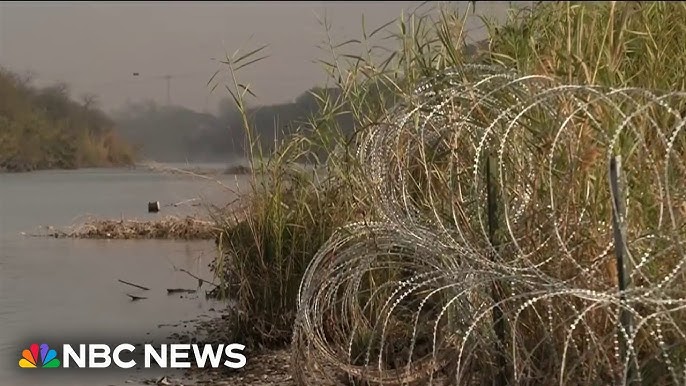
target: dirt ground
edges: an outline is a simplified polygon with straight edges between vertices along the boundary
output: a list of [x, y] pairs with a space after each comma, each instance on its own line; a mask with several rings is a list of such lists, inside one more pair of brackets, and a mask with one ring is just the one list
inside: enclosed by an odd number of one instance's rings
[[[245, 353], [247, 360], [246, 366], [241, 369], [231, 369], [222, 367], [218, 369], [190, 369], [184, 372], [183, 376], [178, 375], [179, 379], [172, 376], [143, 380], [142, 383], [146, 385], [171, 386], [225, 386], [234, 385], [257, 386], [295, 386], [291, 376], [290, 368], [291, 364], [290, 355], [288, 348], [277, 350], [261, 350]], [[192, 338], [196, 343], [225, 343], [232, 339], [228, 338], [229, 324], [229, 319], [225, 317], [221, 317], [208, 320], [199, 320], [188, 326], [191, 331], [173, 333], [169, 338], [173, 341], [185, 341]]]
[[214, 386], [246, 385], [247, 386], [273, 386], [271, 385], [295, 386], [290, 373], [290, 353], [286, 350], [273, 351], [266, 352], [249, 357], [246, 365], [243, 369], [237, 370], [208, 370], [195, 372], [196, 377], [195, 384], [199, 385]]

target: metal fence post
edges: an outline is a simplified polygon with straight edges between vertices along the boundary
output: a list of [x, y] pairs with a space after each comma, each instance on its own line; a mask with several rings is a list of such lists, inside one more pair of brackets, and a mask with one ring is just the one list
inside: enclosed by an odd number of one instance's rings
[[[631, 269], [631, 262], [628, 256], [626, 244], [626, 213], [623, 181], [623, 177], [621, 173], [621, 156], [613, 156], [610, 161], [610, 185], [612, 196], [612, 211], [613, 227], [616, 261], [618, 276], [618, 287], [620, 294], [620, 301], [624, 303], [626, 298], [623, 292], [631, 286], [631, 279], [630, 275]], [[626, 310], [624, 307], [620, 307], [620, 313], [619, 317], [621, 326], [617, 332], [619, 342], [620, 358], [623, 364], [627, 357], [629, 349], [625, 336], [621, 329], [623, 329], [627, 335], [631, 335], [633, 328], [633, 318], [630, 311]], [[627, 384], [634, 384], [636, 372], [634, 361], [630, 358], [627, 370]]]
[[[498, 233], [499, 224], [497, 200], [498, 200], [498, 189], [496, 178], [496, 164], [495, 158], [490, 153], [486, 160], [486, 176], [487, 202], [489, 241], [493, 249], [492, 251], [493, 261], [495, 261], [499, 258], [498, 254], [500, 245]], [[495, 385], [499, 386], [504, 386], [508, 385], [507, 362], [505, 354], [506, 345], [505, 326], [505, 321], [502, 309], [497, 304], [493, 310], [493, 314], [494, 332], [498, 340], [498, 349], [497, 362], [499, 367]], [[502, 291], [500, 285], [497, 281], [493, 281], [491, 290], [494, 303], [500, 303], [503, 299]]]

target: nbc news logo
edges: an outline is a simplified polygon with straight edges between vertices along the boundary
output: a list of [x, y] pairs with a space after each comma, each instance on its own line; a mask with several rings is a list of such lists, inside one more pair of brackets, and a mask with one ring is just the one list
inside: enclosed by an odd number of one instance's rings
[[[124, 361], [121, 356], [123, 352], [134, 353], [136, 349], [134, 345], [126, 343], [120, 344], [113, 348], [105, 344], [79, 344], [77, 350], [67, 343], [62, 346], [62, 360], [57, 358], [58, 354], [56, 350], [52, 349], [45, 343], [39, 345], [34, 343], [29, 348], [22, 351], [22, 356], [18, 363], [20, 368], [108, 368], [113, 365], [119, 368], [128, 369], [137, 365], [136, 361], [132, 359]], [[196, 344], [161, 344], [158, 348], [150, 344], [145, 344], [143, 354], [144, 359], [143, 368], [155, 367], [164, 368], [189, 368], [193, 365], [199, 368], [211, 367], [216, 368], [223, 366], [234, 369], [239, 369], [245, 366], [247, 359], [242, 353], [245, 345], [235, 344], [200, 345]], [[227, 358], [222, 362], [223, 357]]]
[[19, 366], [22, 368], [35, 368], [39, 367], [50, 368], [56, 368], [60, 367], [60, 361], [57, 357], [57, 353], [54, 349], [50, 349], [47, 344], [44, 343], [39, 346], [38, 344], [31, 344], [29, 348], [22, 351], [22, 357], [19, 361]]

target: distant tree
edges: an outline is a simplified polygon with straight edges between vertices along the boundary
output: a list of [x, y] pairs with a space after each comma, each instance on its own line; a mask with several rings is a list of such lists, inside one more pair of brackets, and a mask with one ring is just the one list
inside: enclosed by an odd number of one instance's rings
[[145, 101], [135, 104], [130, 104], [115, 115], [115, 120], [122, 135], [133, 143], [139, 146], [144, 157], [160, 161], [208, 161], [235, 157], [236, 153], [230, 143], [230, 134], [222, 125], [217, 117], [211, 114], [197, 112], [183, 107], [175, 106], [158, 107], [153, 101]]
[[82, 104], [84, 108], [84, 109], [89, 110], [92, 108], [96, 108], [99, 104], [98, 96], [94, 94], [90, 93], [86, 93], [81, 96], [81, 98]]
[[126, 143], [118, 138], [112, 129], [113, 123], [89, 98], [88, 108], [69, 97], [69, 88], [63, 83], [40, 89], [32, 86], [29, 78], [20, 76], [5, 69], [0, 69], [0, 169], [16, 171], [57, 168], [74, 168], [84, 166], [100, 166], [129, 164], [133, 162], [133, 149]]

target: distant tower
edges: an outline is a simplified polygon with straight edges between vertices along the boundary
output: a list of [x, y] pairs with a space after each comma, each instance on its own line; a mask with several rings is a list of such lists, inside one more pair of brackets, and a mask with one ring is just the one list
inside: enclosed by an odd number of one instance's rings
[[170, 85], [172, 76], [170, 75], [165, 75], [164, 78], [166, 80], [167, 96], [167, 106], [171, 105], [170, 104]]

